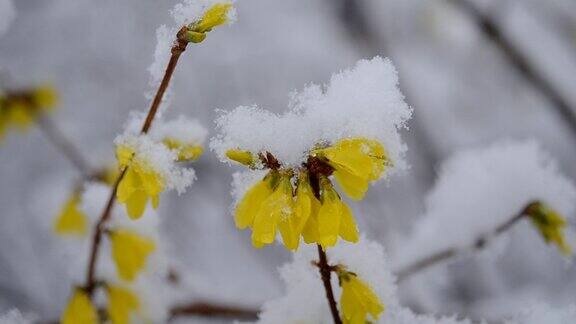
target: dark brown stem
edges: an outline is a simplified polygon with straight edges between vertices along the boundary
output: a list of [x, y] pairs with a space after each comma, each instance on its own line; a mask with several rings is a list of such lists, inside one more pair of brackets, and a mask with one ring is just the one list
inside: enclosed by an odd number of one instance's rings
[[335, 324], [342, 324], [338, 310], [331, 283], [331, 268], [328, 263], [326, 254], [320, 245], [317, 245], [318, 252], [319, 256], [319, 260], [318, 265], [321, 276], [322, 281], [326, 292], [326, 296], [328, 301], [333, 320]]
[[487, 39], [491, 40], [501, 51], [509, 62], [517, 71], [521, 75], [535, 88], [539, 90], [550, 102], [556, 110], [558, 114], [566, 123], [575, 136], [576, 134], [576, 113], [572, 108], [567, 99], [543, 76], [537, 70], [517, 46], [507, 38], [493, 18], [482, 13], [473, 3], [468, 0], [451, 0], [449, 1], [464, 11], [470, 16]]
[[[127, 171], [127, 167], [122, 170], [113, 186], [109, 198], [96, 226], [93, 237], [90, 252], [90, 257], [87, 270], [85, 288], [89, 296], [92, 297], [96, 286], [95, 272], [101, 242], [105, 229], [106, 222], [110, 219], [114, 205], [119, 184]], [[146, 134], [151, 127], [158, 110], [177, 64], [180, 56], [185, 50], [188, 42], [185, 40], [186, 27], [182, 27], [177, 34], [176, 41], [171, 50], [171, 56], [163, 77], [149, 110], [146, 118], [141, 129], [141, 134]]]
[[[406, 267], [402, 270], [398, 272], [398, 283], [405, 279], [428, 268], [451, 258], [459, 254], [460, 250], [459, 248], [454, 247], [452, 248], [448, 248], [431, 255], [423, 258]], [[489, 234], [478, 237], [473, 243], [471, 247], [474, 250], [480, 250], [484, 248], [490, 240], [509, 230], [514, 225], [524, 218], [525, 215], [529, 214], [529, 209], [533, 208], [539, 203], [535, 201], [530, 203], [520, 212], [509, 219], [497, 227]]]
[[58, 128], [52, 121], [50, 118], [44, 115], [40, 115], [36, 120], [39, 127], [43, 132], [46, 139], [52, 143], [70, 162], [81, 174], [83, 178], [90, 178], [92, 175], [92, 170], [89, 164], [80, 151]]
[[205, 302], [196, 302], [186, 305], [177, 306], [173, 308], [170, 313], [172, 319], [177, 317], [190, 316], [215, 317], [216, 318], [230, 318], [254, 321], [258, 318], [258, 311], [255, 309], [244, 308], [235, 306]]

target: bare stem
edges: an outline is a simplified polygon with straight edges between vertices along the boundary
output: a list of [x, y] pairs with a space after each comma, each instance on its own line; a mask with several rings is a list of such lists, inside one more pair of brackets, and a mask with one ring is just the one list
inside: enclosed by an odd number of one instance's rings
[[520, 49], [516, 46], [507, 38], [493, 18], [484, 14], [469, 0], [448, 0], [452, 3], [464, 11], [471, 17], [485, 37], [493, 42], [501, 51], [509, 62], [525, 80], [529, 82], [532, 86], [540, 91], [542, 95], [548, 99], [555, 109], [560, 117], [565, 121], [572, 132], [576, 137], [576, 113], [571, 106], [566, 98], [531, 64], [529, 59], [524, 55]]
[[198, 316], [216, 318], [232, 318], [252, 321], [257, 319], [258, 310], [254, 309], [244, 308], [235, 306], [205, 302], [196, 302], [187, 305], [183, 305], [175, 307], [171, 310], [171, 320], [177, 317], [190, 316]]
[[[106, 205], [100, 217], [95, 229], [90, 250], [90, 257], [86, 277], [85, 288], [89, 296], [92, 297], [96, 286], [95, 272], [96, 268], [101, 240], [105, 230], [106, 222], [110, 219], [114, 205], [119, 184], [125, 175], [127, 170], [126, 166], [122, 171], [115, 182], [113, 186]], [[186, 27], [182, 27], [177, 34], [176, 41], [171, 50], [171, 56], [163, 77], [144, 122], [141, 130], [141, 134], [146, 134], [151, 127], [160, 105], [163, 97], [168, 87], [174, 71], [176, 67], [181, 54], [184, 52], [188, 43], [185, 38]]]
[[80, 151], [70, 139], [62, 133], [49, 117], [41, 114], [36, 120], [39, 127], [43, 131], [45, 138], [53, 144], [70, 162], [81, 174], [84, 179], [92, 177], [92, 170], [89, 164]]
[[332, 270], [328, 263], [326, 254], [320, 245], [317, 245], [318, 252], [319, 256], [319, 260], [318, 265], [321, 276], [324, 286], [331, 313], [335, 324], [342, 324], [338, 311], [337, 306], [332, 287], [331, 282], [331, 274]]
[[[460, 253], [460, 248], [452, 247], [438, 252], [423, 258], [415, 262], [398, 272], [398, 282], [399, 282], [415, 274], [425, 270], [432, 266], [452, 258]], [[530, 208], [533, 208], [538, 202], [535, 201], [530, 203], [518, 213], [497, 227], [489, 234], [478, 237], [471, 246], [471, 250], [480, 250], [484, 248], [490, 240], [509, 230], [525, 216]]]

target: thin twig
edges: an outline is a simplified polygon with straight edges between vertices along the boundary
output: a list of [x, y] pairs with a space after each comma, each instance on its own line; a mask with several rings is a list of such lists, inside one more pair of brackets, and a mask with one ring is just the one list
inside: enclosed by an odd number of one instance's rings
[[[125, 167], [120, 174], [114, 184], [103, 212], [96, 226], [93, 237], [90, 252], [90, 256], [87, 271], [86, 280], [84, 288], [89, 296], [92, 297], [96, 286], [95, 273], [99, 249], [102, 237], [105, 231], [105, 225], [111, 216], [119, 184], [125, 175], [128, 167]], [[163, 97], [167, 89], [180, 56], [185, 50], [188, 43], [185, 37], [186, 27], [182, 27], [177, 34], [176, 41], [171, 50], [171, 56], [163, 77], [144, 122], [141, 130], [141, 134], [146, 134], [151, 127], [160, 105]]]
[[491, 40], [501, 51], [509, 62], [517, 71], [521, 75], [535, 88], [539, 90], [551, 103], [561, 118], [565, 121], [572, 132], [576, 137], [576, 113], [571, 106], [566, 98], [543, 76], [538, 71], [530, 62], [530, 61], [514, 43], [507, 38], [493, 18], [484, 14], [471, 2], [467, 0], [447, 0], [449, 1], [464, 11], [470, 16], [487, 39]]
[[83, 178], [90, 178], [92, 170], [89, 164], [82, 154], [81, 152], [69, 138], [63, 134], [50, 118], [44, 115], [42, 115], [37, 117], [37, 124], [44, 134], [46, 139], [52, 143], [70, 162], [81, 174]]
[[256, 309], [244, 308], [241, 307], [207, 302], [197, 302], [186, 305], [183, 305], [175, 307], [170, 311], [170, 318], [173, 319], [177, 317], [190, 316], [197, 316], [219, 318], [230, 318], [254, 321], [258, 318], [258, 312]]
[[325, 290], [331, 313], [335, 324], [342, 324], [338, 311], [337, 306], [332, 287], [331, 282], [331, 274], [332, 270], [328, 263], [326, 254], [320, 245], [317, 245], [318, 252], [319, 256], [319, 260], [318, 265], [321, 276]]
[[[447, 260], [461, 253], [461, 249], [455, 247], [451, 247], [423, 258], [406, 267], [397, 273], [398, 281], [399, 282], [415, 274], [427, 269], [432, 266]], [[490, 240], [509, 230], [512, 226], [519, 222], [527, 214], [529, 209], [539, 203], [535, 201], [530, 203], [518, 213], [497, 227], [489, 234], [478, 237], [471, 246], [471, 250], [480, 250], [484, 248]]]

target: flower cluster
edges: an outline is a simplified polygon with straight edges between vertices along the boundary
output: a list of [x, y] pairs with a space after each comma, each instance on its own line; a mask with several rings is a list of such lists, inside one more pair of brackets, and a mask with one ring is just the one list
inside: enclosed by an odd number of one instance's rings
[[292, 251], [298, 248], [301, 235], [306, 243], [318, 243], [325, 249], [336, 244], [338, 237], [354, 243], [358, 240], [358, 229], [350, 209], [335, 189], [331, 179], [335, 179], [347, 195], [356, 200], [363, 199], [370, 182], [378, 179], [383, 175], [387, 162], [386, 154], [383, 146], [377, 141], [365, 138], [345, 138], [333, 144], [310, 149], [308, 160], [297, 168], [285, 168], [270, 152], [254, 154], [248, 151], [230, 150], [227, 153], [228, 158], [254, 169], [260, 168], [269, 169], [268, 173], [247, 192], [237, 205], [235, 212], [235, 221], [238, 228], [243, 229], [247, 227], [252, 228], [252, 241], [254, 246], [261, 247], [274, 241], [278, 230], [281, 234], [285, 247]]
[[9, 92], [4, 94], [0, 93], [0, 140], [9, 128], [13, 127], [23, 131], [28, 129], [33, 122], [43, 114], [51, 112], [55, 107], [57, 103], [57, 95], [54, 88], [50, 86], [43, 86], [23, 91]]

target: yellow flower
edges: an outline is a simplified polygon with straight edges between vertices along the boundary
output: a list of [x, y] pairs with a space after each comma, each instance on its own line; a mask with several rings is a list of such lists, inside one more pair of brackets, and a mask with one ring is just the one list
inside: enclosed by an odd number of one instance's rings
[[116, 268], [120, 278], [127, 281], [133, 281], [138, 273], [143, 270], [148, 256], [155, 250], [155, 244], [153, 240], [141, 236], [131, 231], [120, 229], [109, 231], [111, 243], [112, 253], [112, 257], [116, 265]]
[[188, 28], [187, 34], [186, 34], [188, 41], [195, 43], [199, 43], [203, 41], [206, 37], [206, 33], [211, 31], [215, 27], [224, 24], [228, 21], [228, 13], [232, 8], [232, 4], [228, 2], [218, 3], [214, 5], [209, 9], [205, 13], [201, 19], [189, 25]]
[[123, 145], [117, 147], [116, 154], [121, 168], [127, 168], [123, 178], [120, 182], [118, 187], [117, 194], [118, 202], [125, 203], [128, 214], [132, 219], [140, 218], [146, 207], [148, 200], [150, 199], [154, 208], [157, 208], [159, 201], [159, 195], [164, 189], [164, 178], [157, 172], [145, 161], [136, 157], [134, 150], [130, 147]]
[[342, 288], [342, 292], [340, 300], [340, 305], [343, 322], [353, 324], [363, 324], [367, 322], [366, 318], [369, 313], [373, 319], [377, 320], [380, 314], [384, 311], [385, 307], [381, 302], [378, 297], [367, 284], [358, 278], [356, 274], [339, 268], [338, 273], [339, 282]]
[[307, 226], [316, 228], [306, 228], [303, 234], [307, 243], [315, 242], [321, 245], [325, 249], [336, 244], [338, 236], [350, 242], [357, 242], [359, 237], [358, 229], [349, 207], [343, 202], [338, 194], [334, 189], [329, 179], [323, 176], [320, 179], [321, 194], [320, 199], [321, 204], [318, 211], [317, 216], [313, 214], [309, 219]]
[[294, 210], [297, 221], [297, 230], [303, 237], [306, 243], [316, 242], [318, 239], [318, 234], [317, 225], [318, 227], [317, 216], [320, 206], [320, 202], [315, 196], [312, 188], [311, 187], [309, 177], [306, 171], [300, 171], [297, 184], [295, 205]]
[[231, 160], [232, 160], [249, 167], [253, 167], [255, 162], [254, 156], [253, 156], [252, 152], [235, 149], [231, 149], [231, 150], [226, 151], [226, 156]]
[[107, 311], [112, 323], [113, 324], [126, 324], [130, 323], [130, 313], [138, 310], [140, 306], [138, 296], [128, 289], [120, 286], [112, 285], [107, 285], [108, 297], [108, 304]]
[[236, 226], [240, 229], [244, 229], [253, 225], [254, 219], [265, 199], [272, 194], [274, 188], [278, 181], [278, 171], [270, 171], [264, 178], [247, 191], [243, 198], [241, 199], [236, 208], [234, 218]]
[[88, 296], [81, 288], [76, 288], [67, 306], [62, 315], [61, 320], [61, 324], [94, 324], [98, 323], [98, 317], [97, 312], [95, 308], [91, 302]]
[[326, 148], [316, 150], [312, 153], [327, 160], [330, 165], [334, 168], [334, 176], [339, 184], [347, 195], [354, 200], [361, 200], [364, 196], [368, 188], [369, 182], [379, 179], [382, 175], [385, 169], [387, 160], [387, 156], [383, 146], [377, 141], [364, 138], [342, 139], [333, 145]]
[[280, 172], [278, 182], [273, 191], [261, 204], [255, 215], [252, 227], [252, 242], [255, 247], [260, 247], [273, 242], [276, 236], [277, 227], [279, 228], [285, 245], [288, 249], [293, 250], [297, 248], [300, 233], [296, 233], [294, 210], [294, 204], [292, 192], [291, 173], [284, 171]]
[[7, 113], [7, 117], [8, 123], [16, 127], [18, 130], [23, 131], [27, 130], [34, 121], [35, 117], [34, 111], [30, 105], [20, 99], [16, 99], [8, 104]]
[[79, 193], [75, 192], [69, 198], [63, 207], [61, 211], [54, 224], [54, 231], [58, 234], [64, 235], [68, 234], [84, 236], [87, 232], [88, 221], [86, 216], [83, 212], [79, 210], [80, 197]]
[[570, 245], [567, 244], [563, 231], [566, 226], [567, 228], [567, 221], [557, 212], [545, 204], [540, 203], [536, 203], [527, 208], [527, 212], [533, 224], [538, 230], [546, 243], [556, 245], [562, 254], [569, 256], [572, 251]]
[[199, 158], [202, 153], [204, 149], [201, 145], [190, 143], [184, 143], [178, 140], [170, 138], [167, 138], [162, 141], [169, 149], [173, 150], [177, 150], [178, 154], [178, 161], [193, 161]]

